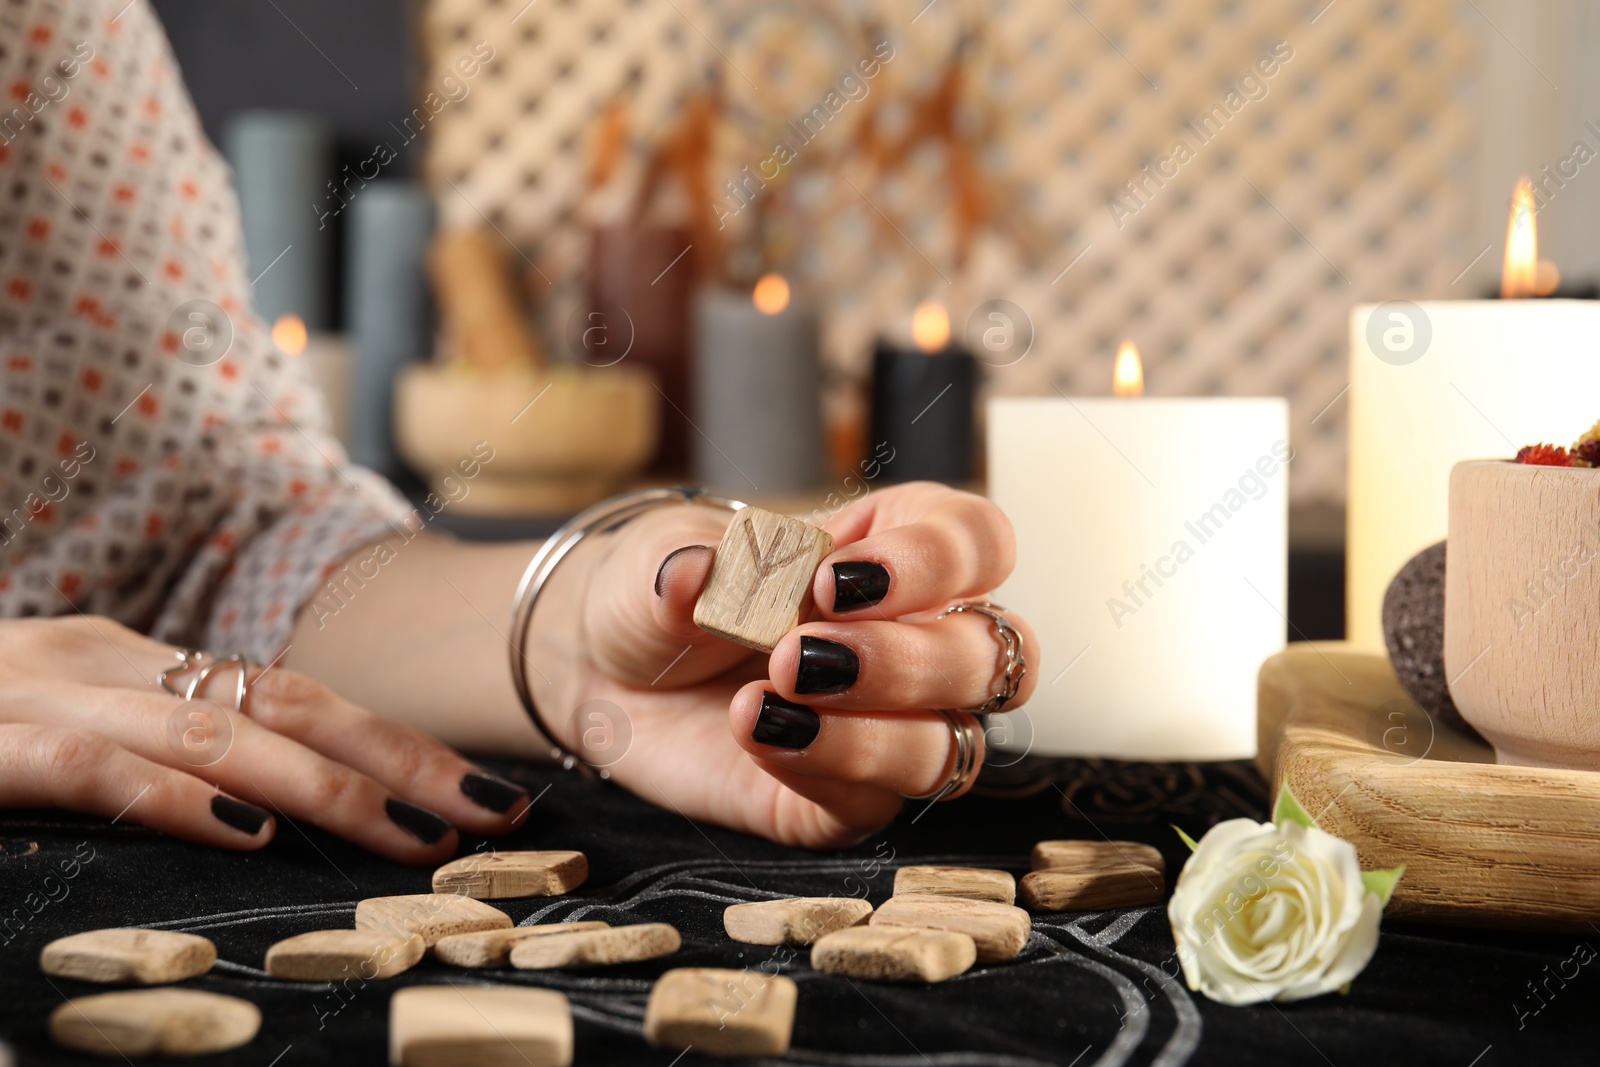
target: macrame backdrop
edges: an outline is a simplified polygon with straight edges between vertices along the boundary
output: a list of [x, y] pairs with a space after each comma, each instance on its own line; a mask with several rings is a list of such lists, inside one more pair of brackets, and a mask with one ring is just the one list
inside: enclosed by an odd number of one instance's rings
[[[677, 190], [684, 223], [718, 205], [727, 250], [747, 249], [758, 214], [766, 258], [823, 310], [831, 410], [857, 403], [874, 334], [906, 332], [914, 304], [931, 296], [947, 304], [958, 335], [1004, 341], [1006, 327], [986, 301], [1012, 301], [1012, 341], [1033, 335], [1030, 349], [985, 350], [990, 395], [1106, 395], [1115, 349], [1124, 336], [1140, 344], [1151, 395], [1287, 395], [1293, 407], [1293, 499], [1303, 502], [1343, 500], [1347, 314], [1357, 301], [1471, 295], [1451, 286], [1475, 254], [1466, 235], [1474, 151], [1470, 91], [1483, 32], [1460, 0], [1079, 0], [727, 2], [668, 0], [428, 0], [423, 20], [434, 85], [480, 40], [497, 53], [463, 99], [446, 105], [430, 123], [428, 172], [446, 226], [494, 225], [521, 250], [544, 337], [559, 354], [566, 321], [582, 299], [588, 222], [617, 208], [590, 189], [597, 153], [615, 152], [618, 131], [603, 118], [621, 100], [628, 127], [614, 185], [640, 180], [662, 143], [680, 135], [692, 103], [715, 95], [718, 114], [706, 190]], [[786, 130], [885, 40], [894, 55], [807, 145]], [[723, 185], [768, 161], [778, 135], [796, 148], [796, 159], [743, 210]], [[1270, 78], [1256, 64], [1277, 47], [1280, 58]]]

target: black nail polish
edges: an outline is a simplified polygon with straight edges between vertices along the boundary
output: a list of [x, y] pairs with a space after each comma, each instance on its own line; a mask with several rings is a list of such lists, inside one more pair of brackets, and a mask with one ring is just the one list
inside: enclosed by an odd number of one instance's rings
[[391, 820], [426, 844], [434, 844], [452, 829], [451, 824], [435, 813], [396, 798], [388, 798], [385, 803], [385, 810]]
[[497, 813], [506, 813], [518, 799], [526, 795], [526, 791], [513, 783], [482, 771], [472, 771], [465, 775], [460, 782], [460, 788], [463, 794], [479, 806]]
[[701, 545], [691, 545], [674, 550], [664, 559], [658, 569], [653, 586], [655, 594], [658, 598], [662, 595], [662, 583], [666, 568], [674, 558], [685, 552], [695, 550], [709, 551], [709, 546]]
[[851, 561], [832, 564], [835, 582], [835, 598], [833, 608], [834, 612], [846, 612], [875, 604], [883, 600], [889, 592], [890, 576], [886, 568], [878, 563], [866, 561]]
[[801, 637], [799, 664], [796, 675], [795, 692], [807, 694], [828, 694], [841, 692], [851, 687], [858, 678], [860, 666], [859, 658], [854, 650], [845, 644], [823, 638], [806, 635]]
[[816, 712], [806, 706], [788, 701], [771, 691], [763, 692], [760, 711], [751, 735], [752, 740], [762, 744], [791, 749], [804, 749], [815, 739], [820, 728], [820, 719]]
[[211, 801], [211, 809], [214, 816], [220, 821], [232, 828], [251, 836], [256, 835], [271, 817], [269, 811], [221, 794], [216, 794]]

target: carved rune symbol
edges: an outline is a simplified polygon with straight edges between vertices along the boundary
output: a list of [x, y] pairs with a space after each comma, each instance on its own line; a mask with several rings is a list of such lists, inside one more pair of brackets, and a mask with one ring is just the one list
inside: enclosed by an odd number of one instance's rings
[[796, 545], [785, 555], [779, 555], [786, 530], [781, 527], [775, 531], [772, 541], [764, 555], [760, 546], [751, 517], [746, 517], [742, 524], [742, 528], [749, 543], [751, 559], [754, 567], [754, 581], [735, 618], [735, 624], [742, 624], [755, 603], [755, 596], [764, 582], [776, 571], [794, 562], [804, 550], [804, 543], [797, 530]]

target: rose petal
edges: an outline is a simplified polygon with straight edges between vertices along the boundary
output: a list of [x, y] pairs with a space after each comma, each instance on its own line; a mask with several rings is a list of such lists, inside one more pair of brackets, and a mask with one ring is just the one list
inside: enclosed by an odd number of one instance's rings
[[1339, 955], [1325, 971], [1315, 977], [1309, 976], [1302, 982], [1285, 986], [1276, 999], [1286, 1001], [1302, 999], [1339, 990], [1349, 983], [1364, 969], [1375, 953], [1379, 938], [1382, 908], [1375, 894], [1368, 894], [1353, 928], [1341, 943]]

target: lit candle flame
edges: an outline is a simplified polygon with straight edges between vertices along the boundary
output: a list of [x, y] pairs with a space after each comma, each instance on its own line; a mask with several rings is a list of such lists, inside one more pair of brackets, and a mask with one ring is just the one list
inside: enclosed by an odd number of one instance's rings
[[1531, 181], [1523, 176], [1517, 183], [1511, 199], [1504, 256], [1500, 296], [1507, 299], [1534, 295], [1537, 270], [1537, 243], [1534, 206]]
[[1549, 295], [1559, 286], [1559, 272], [1553, 263], [1538, 259], [1536, 225], [1536, 203], [1530, 179], [1525, 176], [1519, 179], [1513, 193], [1509, 215], [1500, 294], [1504, 300]]
[[929, 353], [940, 351], [948, 345], [950, 334], [950, 323], [948, 313], [943, 305], [935, 301], [928, 301], [918, 305], [914, 312], [912, 323], [912, 335], [914, 342], [922, 352]]
[[1132, 341], [1124, 340], [1118, 350], [1114, 364], [1113, 395], [1121, 397], [1134, 397], [1143, 395], [1144, 387], [1141, 359], [1137, 348]]
[[790, 299], [790, 288], [784, 277], [776, 273], [766, 273], [759, 278], [752, 292], [752, 302], [757, 309], [767, 315], [775, 315], [781, 312], [788, 306]]
[[296, 356], [302, 353], [306, 346], [308, 338], [306, 326], [299, 316], [289, 313], [279, 317], [271, 329], [271, 337], [275, 345], [287, 355]]

